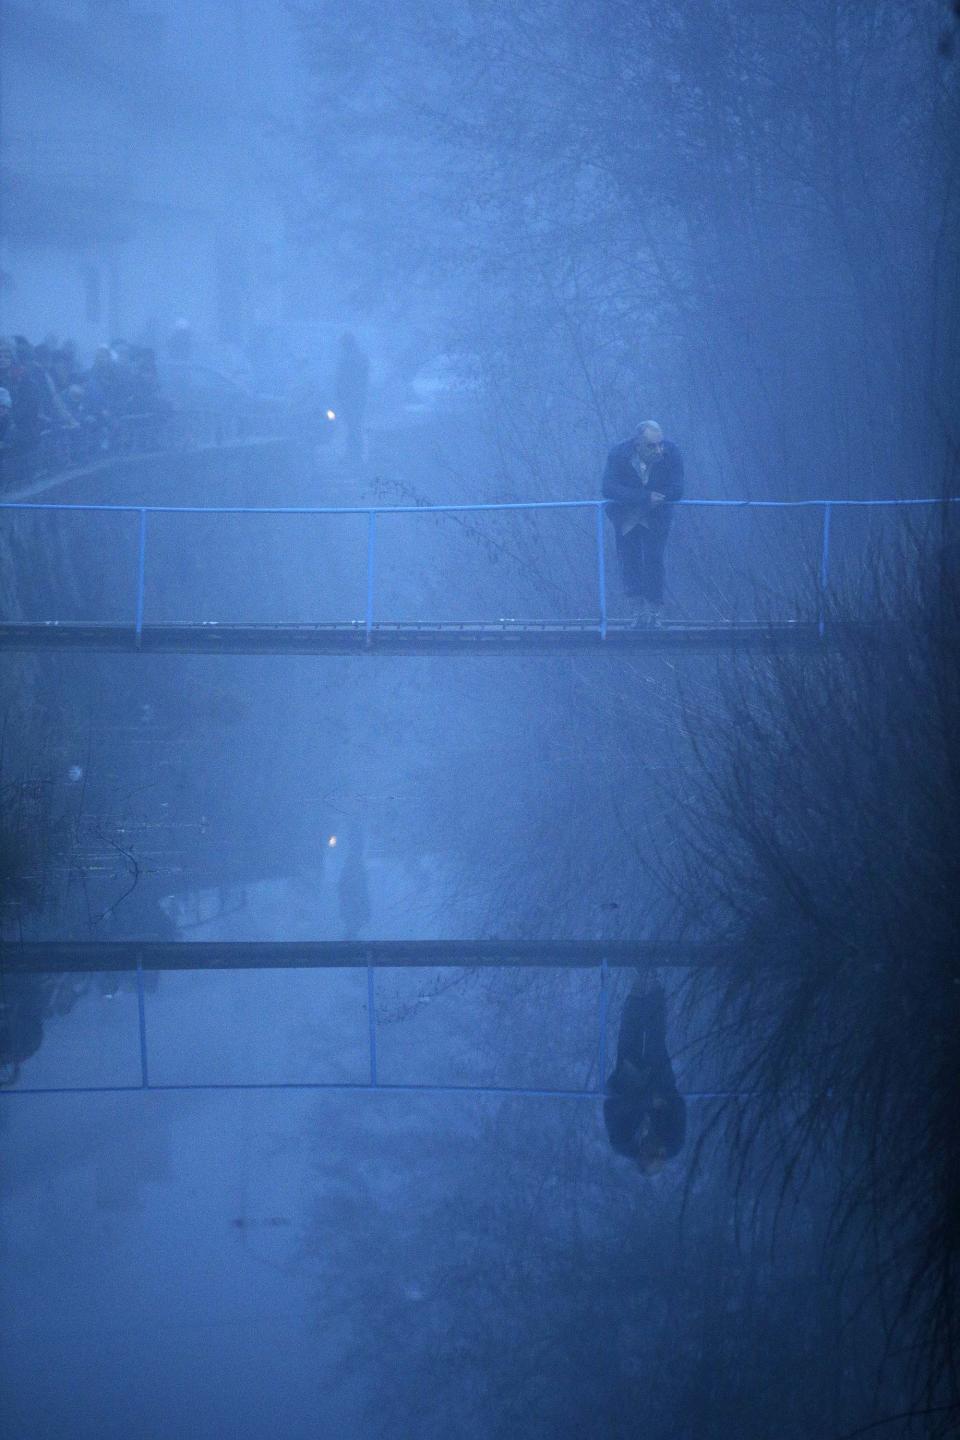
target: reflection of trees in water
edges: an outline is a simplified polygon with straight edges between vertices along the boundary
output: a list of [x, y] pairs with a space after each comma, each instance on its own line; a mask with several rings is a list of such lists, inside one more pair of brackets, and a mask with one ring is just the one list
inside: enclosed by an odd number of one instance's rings
[[340, 1150], [330, 1128], [318, 1146], [318, 1193], [303, 1245], [323, 1266], [318, 1308], [325, 1324], [332, 1314], [343, 1345], [330, 1364], [356, 1378], [369, 1440], [406, 1433], [430, 1440], [459, 1433], [495, 1437], [676, 1440], [678, 1435], [714, 1440], [838, 1435], [869, 1407], [869, 1358], [879, 1325], [868, 1306], [856, 1325], [821, 1269], [827, 1209], [814, 1194], [795, 1213], [790, 1246], [776, 1241], [774, 1206], [760, 1205], [751, 1230], [736, 1231], [726, 1176], [718, 1163], [687, 1198], [681, 1227], [682, 1179], [665, 1176], [643, 1187], [609, 1152], [593, 1113], [514, 1100], [479, 1119], [473, 1104], [420, 1127], [383, 1133], [365, 1160], [352, 1131]]
[[814, 1185], [830, 1211], [834, 1234], [824, 1260], [842, 1290], [845, 1245], [854, 1239], [884, 1321], [885, 1367], [901, 1381], [900, 1409], [919, 1417], [911, 1434], [955, 1435], [960, 1391], [960, 1129], [957, 1124], [957, 1085], [960, 1074], [960, 988], [957, 965], [960, 810], [955, 738], [960, 724], [960, 577], [952, 535], [945, 529], [943, 551], [929, 556], [917, 545], [866, 572], [859, 594], [836, 602], [838, 616], [849, 614], [870, 586], [877, 598], [874, 631], [849, 632], [821, 657], [742, 657], [717, 680], [706, 712], [688, 695], [685, 725], [699, 752], [678, 799], [675, 892], [691, 924], [710, 925], [733, 942], [731, 964], [693, 973], [686, 991], [691, 1013], [703, 1027], [698, 1062], [724, 1075], [732, 1097], [716, 1107], [711, 1128], [724, 1141], [736, 1192], [754, 1187], [786, 1215], [795, 1195]]
[[139, 853], [144, 827], [92, 812], [88, 805], [84, 767], [73, 766], [61, 782], [42, 775], [0, 784], [0, 940], [16, 942], [41, 918], [47, 934], [64, 918], [74, 893], [79, 889], [88, 923], [96, 923], [109, 914], [136, 886], [140, 876]]
[[[38, 1052], [44, 1037], [44, 1022], [52, 1017], [68, 1015], [81, 999], [87, 996], [110, 999], [122, 990], [135, 990], [138, 984], [137, 975], [130, 973], [42, 975], [13, 973], [0, 969], [0, 1085], [16, 1084], [22, 1064]], [[146, 991], [155, 991], [159, 982], [157, 972], [147, 972], [141, 978]]]
[[[954, 548], [922, 569], [920, 549], [865, 576], [877, 601], [878, 629], [844, 636], [818, 656], [739, 657], [706, 678], [690, 665], [677, 705], [697, 754], [649, 737], [646, 694], [615, 712], [624, 751], [596, 748], [626, 794], [652, 756], [676, 755], [666, 847], [653, 858], [677, 927], [736, 941], [734, 962], [694, 972], [682, 989], [686, 1068], [717, 1078], [731, 1096], [693, 1111], [691, 1167], [684, 1197], [668, 1175], [645, 1186], [604, 1153], [579, 1116], [528, 1100], [503, 1103], [479, 1140], [468, 1126], [476, 1110], [432, 1107], [420, 1133], [377, 1134], [371, 1160], [334, 1150], [329, 1129], [322, 1130], [321, 1184], [306, 1247], [324, 1261], [323, 1303], [341, 1318], [351, 1361], [372, 1404], [365, 1434], [602, 1436], [675, 1435], [804, 1438], [867, 1429], [934, 1437], [956, 1433], [960, 1168], [956, 1100], [960, 1053], [956, 951], [960, 814], [955, 738], [960, 720], [960, 593]], [[553, 827], [541, 847], [568, 886], [551, 913], [555, 933], [576, 933], [595, 898], [608, 896], [615, 827], [598, 806], [596, 823]], [[504, 1072], [525, 1031], [506, 1008], [501, 1029]], [[634, 823], [638, 883], [651, 862], [644, 816]], [[645, 898], [619, 894], [616, 910], [640, 930]], [[522, 870], [536, 920], [545, 894]], [[669, 1223], [684, 1199], [685, 1229], [678, 1240]], [[460, 1132], [439, 1128], [455, 1113]]]
[[[56, 877], [71, 854], [78, 810], [82, 809], [81, 788], [73, 784], [66, 791], [48, 779], [38, 778], [6, 782], [0, 788], [0, 937], [10, 943], [22, 938], [28, 920], [48, 909], [54, 901]], [[36, 1053], [43, 1041], [43, 1021], [54, 1013], [67, 1014], [79, 996], [73, 977], [12, 974], [0, 965], [0, 1084], [14, 1084], [23, 1062]]]
[[28, 780], [6, 781], [0, 787], [0, 934], [5, 939], [17, 938], [27, 918], [47, 908], [54, 899], [55, 880], [74, 851], [77, 822], [82, 810], [83, 787], [77, 784], [59, 785], [47, 778], [34, 777]]
[[[185, 855], [194, 853], [198, 839], [207, 833], [206, 815], [184, 814], [178, 805], [160, 797], [167, 793], [156, 780], [133, 786], [107, 771], [112, 764], [124, 773], [139, 763], [135, 757], [100, 757], [102, 773], [87, 786], [93, 763], [65, 766], [60, 748], [41, 740], [38, 747], [43, 753], [56, 751], [57, 758], [44, 775], [0, 782], [0, 942], [75, 937], [79, 931], [121, 921], [142, 939], [169, 929], [158, 910], [156, 888], [183, 872]], [[168, 762], [159, 757], [155, 767], [166, 775]], [[53, 779], [49, 770], [60, 771], [62, 778]], [[157, 883], [143, 886], [145, 877]]]
[[0, 1084], [16, 1083], [22, 1063], [38, 1051], [43, 1039], [43, 1021], [53, 1014], [67, 1014], [87, 986], [78, 987], [73, 976], [41, 976], [0, 973]]
[[[140, 869], [133, 843], [141, 838], [135, 826], [89, 814], [85, 805], [86, 789], [82, 767], [74, 767], [62, 783], [43, 775], [0, 783], [0, 946], [18, 944], [41, 924], [46, 935], [55, 934], [63, 926], [72, 892], [81, 888], [88, 925], [93, 926], [108, 918], [139, 881]], [[14, 1084], [23, 1065], [42, 1045], [45, 1019], [69, 1013], [80, 998], [89, 993], [109, 996], [136, 983], [135, 977], [114, 974], [95, 977], [84, 974], [21, 974], [12, 970], [0, 961], [0, 1084]], [[108, 899], [104, 907], [94, 896], [94, 884]]]

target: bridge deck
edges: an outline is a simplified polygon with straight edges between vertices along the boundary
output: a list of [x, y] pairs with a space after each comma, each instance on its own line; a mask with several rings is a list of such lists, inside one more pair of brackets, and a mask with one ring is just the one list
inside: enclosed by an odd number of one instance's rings
[[130, 942], [34, 942], [0, 944], [0, 970], [6, 973], [45, 974], [75, 972], [174, 971], [201, 971], [223, 969], [375, 968], [410, 968], [435, 966], [571, 968], [599, 966], [604, 959], [613, 968], [649, 965], [691, 967], [720, 964], [731, 958], [730, 948], [715, 943], [618, 943], [563, 941], [514, 942], [495, 940], [409, 940], [393, 941]]
[[312, 624], [248, 624], [228, 622], [145, 624], [139, 632], [133, 624], [44, 621], [0, 621], [0, 651], [80, 651], [110, 653], [166, 653], [344, 655], [541, 654], [555, 652], [774, 650], [820, 648], [838, 635], [838, 626], [828, 626], [822, 635], [818, 624], [800, 622], [704, 624], [666, 624], [661, 628], [638, 628], [623, 620], [609, 620], [604, 637], [596, 620], [504, 620], [497, 622], [423, 624], [382, 622], [367, 629], [363, 622]]

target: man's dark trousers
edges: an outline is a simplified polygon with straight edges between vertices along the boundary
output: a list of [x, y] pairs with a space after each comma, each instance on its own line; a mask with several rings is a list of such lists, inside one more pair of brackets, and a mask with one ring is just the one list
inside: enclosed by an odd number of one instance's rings
[[664, 553], [672, 516], [670, 509], [663, 507], [651, 514], [646, 523], [638, 523], [625, 534], [616, 531], [616, 543], [624, 591], [629, 597], [642, 599], [653, 605], [663, 605], [664, 583]]

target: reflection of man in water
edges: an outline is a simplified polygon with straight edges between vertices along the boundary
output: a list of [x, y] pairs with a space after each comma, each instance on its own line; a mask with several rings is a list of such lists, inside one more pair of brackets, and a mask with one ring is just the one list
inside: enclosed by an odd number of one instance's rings
[[367, 871], [364, 852], [365, 846], [363, 826], [358, 826], [347, 838], [342, 867], [337, 885], [339, 915], [342, 940], [356, 940], [370, 922], [370, 904]]
[[610, 1143], [617, 1152], [636, 1161], [643, 1174], [656, 1174], [668, 1160], [679, 1154], [685, 1140], [686, 1110], [684, 1098], [679, 1094], [666, 1045], [666, 996], [660, 983], [639, 973], [624, 1006], [620, 1025], [616, 1067], [607, 1082], [604, 1117]]
[[345, 447], [347, 456], [351, 461], [358, 462], [363, 458], [363, 426], [369, 381], [369, 360], [360, 347], [352, 333], [346, 332], [340, 340], [335, 381], [335, 408], [338, 422], [343, 427], [346, 438]]

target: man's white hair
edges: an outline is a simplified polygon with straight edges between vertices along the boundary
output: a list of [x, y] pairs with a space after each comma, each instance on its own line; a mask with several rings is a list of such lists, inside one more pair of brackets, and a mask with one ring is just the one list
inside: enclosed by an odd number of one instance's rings
[[637, 434], [641, 435], [649, 431], [654, 432], [661, 437], [663, 436], [663, 430], [659, 423], [651, 419], [640, 422], [637, 428]]

